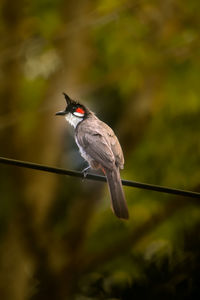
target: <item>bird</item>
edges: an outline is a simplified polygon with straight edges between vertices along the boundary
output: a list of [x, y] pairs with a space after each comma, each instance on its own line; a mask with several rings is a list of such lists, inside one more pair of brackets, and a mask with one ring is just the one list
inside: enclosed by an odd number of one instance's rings
[[84, 176], [86, 176], [89, 168], [96, 169], [94, 170], [101, 169], [106, 177], [111, 197], [111, 207], [114, 213], [118, 218], [126, 220], [129, 219], [129, 214], [120, 176], [120, 169], [124, 169], [124, 158], [121, 146], [114, 132], [107, 124], [102, 121], [88, 108], [84, 105], [72, 99], [65, 93], [63, 93], [67, 104], [65, 110], [56, 113], [57, 116], [64, 116], [67, 122], [75, 128], [75, 140], [81, 155], [88, 163], [88, 167], [83, 170]]

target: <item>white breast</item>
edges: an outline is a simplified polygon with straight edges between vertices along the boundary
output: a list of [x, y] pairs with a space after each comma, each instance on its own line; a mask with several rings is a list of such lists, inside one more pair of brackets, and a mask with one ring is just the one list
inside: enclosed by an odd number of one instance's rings
[[79, 144], [76, 137], [75, 138], [76, 144], [78, 145], [81, 156], [87, 161], [89, 162], [90, 161], [90, 157], [88, 156], [84, 150]]
[[[77, 117], [70, 113], [68, 113], [65, 117], [65, 118], [75, 129], [77, 126], [83, 119], [79, 117]], [[77, 145], [79, 148], [80, 153], [83, 158], [84, 158], [89, 164], [92, 159], [84, 150], [79, 144], [77, 139], [75, 135], [75, 140]]]

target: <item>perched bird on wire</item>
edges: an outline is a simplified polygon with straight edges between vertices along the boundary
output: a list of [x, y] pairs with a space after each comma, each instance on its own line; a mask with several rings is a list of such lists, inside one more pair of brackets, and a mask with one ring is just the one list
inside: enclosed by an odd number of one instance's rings
[[98, 169], [102, 169], [107, 179], [110, 192], [113, 211], [118, 218], [124, 219], [128, 219], [129, 215], [124, 193], [122, 186], [120, 175], [120, 169], [123, 169], [124, 165], [124, 156], [119, 142], [113, 130], [106, 124], [96, 117], [94, 113], [86, 107], [78, 102], [71, 99], [67, 94], [63, 93], [67, 104], [65, 110], [57, 112], [56, 115], [64, 116], [67, 121], [75, 128], [75, 141], [79, 148], [82, 157], [88, 162], [89, 166], [83, 170], [84, 175], [89, 168]]

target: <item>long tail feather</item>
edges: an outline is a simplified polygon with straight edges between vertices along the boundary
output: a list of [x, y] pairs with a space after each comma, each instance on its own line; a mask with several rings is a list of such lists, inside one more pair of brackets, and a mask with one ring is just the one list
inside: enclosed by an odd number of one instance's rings
[[113, 210], [116, 216], [122, 219], [128, 219], [129, 217], [129, 215], [127, 205], [125, 198], [124, 192], [122, 186], [119, 169], [117, 168], [116, 168], [112, 170], [106, 169], [105, 170], [106, 175], [111, 197]]

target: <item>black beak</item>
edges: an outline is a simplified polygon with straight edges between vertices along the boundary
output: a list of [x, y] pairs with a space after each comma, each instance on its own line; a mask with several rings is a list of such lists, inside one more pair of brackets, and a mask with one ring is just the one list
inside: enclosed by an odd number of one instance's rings
[[55, 115], [59, 115], [63, 116], [67, 114], [67, 111], [65, 109], [64, 111], [60, 111], [55, 114]]

